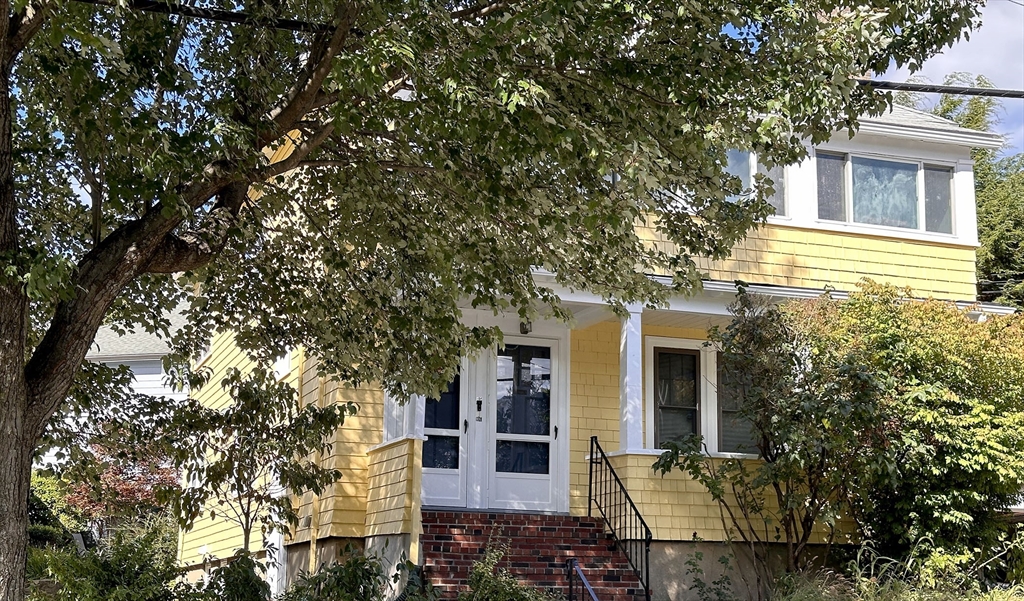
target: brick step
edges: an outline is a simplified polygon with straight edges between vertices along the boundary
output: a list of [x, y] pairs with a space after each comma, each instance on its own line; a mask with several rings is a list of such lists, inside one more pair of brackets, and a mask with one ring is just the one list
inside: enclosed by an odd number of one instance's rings
[[423, 533], [422, 537], [425, 575], [442, 594], [442, 599], [454, 599], [466, 586], [471, 566], [482, 557], [492, 536], [509, 541], [510, 549], [499, 565], [522, 581], [565, 596], [567, 583], [565, 561], [570, 557], [576, 558], [601, 601], [642, 601], [644, 597], [641, 584], [611, 537], [596, 519], [578, 517], [504, 513], [422, 510]]

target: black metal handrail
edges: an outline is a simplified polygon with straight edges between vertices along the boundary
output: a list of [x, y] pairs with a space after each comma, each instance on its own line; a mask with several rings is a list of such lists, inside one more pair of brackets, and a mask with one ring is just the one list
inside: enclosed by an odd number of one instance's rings
[[569, 558], [566, 562], [567, 577], [568, 583], [568, 601], [600, 601], [575, 558]]
[[653, 536], [651, 531], [612, 466], [607, 456], [598, 441], [597, 436], [591, 436], [589, 471], [588, 516], [593, 516], [593, 508], [596, 506], [605, 524], [642, 584], [646, 601], [650, 601], [650, 549]]

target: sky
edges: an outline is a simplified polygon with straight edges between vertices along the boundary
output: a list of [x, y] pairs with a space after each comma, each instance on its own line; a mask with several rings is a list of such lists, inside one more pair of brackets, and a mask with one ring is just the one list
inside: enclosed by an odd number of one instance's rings
[[[989, 78], [997, 88], [1024, 90], [1024, 0], [989, 0], [983, 10], [981, 27], [970, 34], [970, 40], [962, 40], [926, 62], [919, 73], [934, 83], [942, 83], [946, 74], [959, 71], [983, 75]], [[998, 113], [999, 122], [994, 129], [1005, 137], [1009, 146], [1002, 152], [1009, 154], [1024, 152], [1024, 99], [1000, 99], [1001, 109]], [[899, 69], [892, 68], [877, 79], [905, 81], [910, 74], [905, 68]], [[936, 100], [937, 95], [927, 93], [924, 100], [930, 104]]]

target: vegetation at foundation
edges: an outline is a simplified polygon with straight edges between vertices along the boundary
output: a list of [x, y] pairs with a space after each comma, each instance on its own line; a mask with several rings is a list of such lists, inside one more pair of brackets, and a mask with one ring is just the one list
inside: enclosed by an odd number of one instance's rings
[[506, 569], [500, 566], [502, 560], [508, 552], [510, 541], [497, 535], [489, 540], [483, 556], [471, 566], [468, 585], [469, 590], [459, 595], [459, 601], [559, 601], [560, 597], [543, 590], [522, 584]]
[[711, 331], [711, 343], [720, 349], [724, 375], [751, 423], [760, 459], [709, 459], [698, 437], [670, 446], [655, 466], [661, 470], [683, 469], [704, 485], [722, 508], [723, 527], [757, 559], [761, 590], [772, 581], [769, 546], [781, 542], [787, 572], [796, 573], [821, 563], [833, 542], [865, 542], [883, 554], [909, 564], [943, 565], [950, 570], [986, 564], [985, 578], [1013, 579], [1020, 568], [1018, 551], [1002, 552], [1014, 529], [1002, 514], [1020, 500], [1024, 478], [1024, 320], [1019, 316], [978, 318], [948, 302], [914, 300], [910, 291], [865, 282], [847, 301], [828, 296], [778, 306], [742, 293], [734, 306], [735, 319], [727, 328]]

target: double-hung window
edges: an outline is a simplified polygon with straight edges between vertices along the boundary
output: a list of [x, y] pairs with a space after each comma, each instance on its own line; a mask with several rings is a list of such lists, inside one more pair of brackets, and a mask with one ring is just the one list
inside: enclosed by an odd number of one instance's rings
[[662, 448], [668, 443], [681, 441], [698, 434], [710, 452], [717, 454], [756, 454], [751, 421], [742, 411], [742, 391], [722, 368], [721, 354], [703, 341], [658, 337], [645, 337], [647, 369], [647, 409], [648, 444], [653, 444], [653, 448]]
[[953, 234], [953, 167], [912, 161], [838, 153], [818, 150], [815, 154], [817, 181], [818, 218], [822, 220], [839, 221], [948, 234]]
[[698, 433], [698, 414], [700, 394], [700, 353], [694, 350], [661, 348], [655, 348], [654, 354], [655, 358], [654, 374], [656, 407], [655, 426], [655, 436], [656, 446], [660, 447], [666, 442], [677, 442]]
[[[769, 204], [774, 207], [776, 216], [786, 216], [785, 187], [785, 169], [781, 166], [776, 166], [770, 169], [756, 160], [756, 155], [748, 151], [731, 150], [727, 152], [727, 163], [725, 172], [740, 179], [743, 190], [751, 190], [754, 175], [758, 173], [765, 175], [773, 182], [774, 193], [768, 199]], [[737, 199], [739, 196], [731, 196], [730, 199]]]

